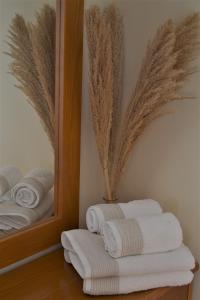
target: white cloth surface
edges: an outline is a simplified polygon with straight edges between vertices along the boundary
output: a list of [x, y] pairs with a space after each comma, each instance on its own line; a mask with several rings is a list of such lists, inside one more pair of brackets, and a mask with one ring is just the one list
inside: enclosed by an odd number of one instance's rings
[[[150, 199], [146, 199], [142, 200], [134, 200], [127, 203], [122, 203], [114, 204], [114, 206], [116, 206], [121, 210], [122, 214], [123, 215], [118, 217], [120, 218], [128, 218], [126, 219], [132, 218], [143, 215], [160, 214], [162, 213], [162, 209], [160, 205], [157, 201]], [[102, 231], [102, 224], [106, 221], [113, 219], [112, 209], [109, 217], [109, 212], [106, 208], [113, 207], [113, 204], [97, 204], [97, 205], [90, 206], [87, 210], [86, 217], [86, 221], [87, 227], [89, 231], [94, 232], [101, 233]], [[107, 211], [106, 215], [105, 215], [104, 211]], [[101, 210], [103, 206], [104, 210]]]
[[12, 229], [12, 227], [3, 223], [0, 223], [0, 230], [4, 230], [7, 231]]
[[26, 208], [34, 208], [38, 206], [40, 202], [44, 199], [46, 193], [52, 188], [54, 181], [54, 177], [52, 173], [48, 171], [41, 169], [33, 169], [15, 185], [11, 191], [11, 196], [14, 201], [19, 205]]
[[122, 277], [116, 278], [84, 279], [83, 288], [84, 293], [92, 295], [109, 295], [128, 294], [133, 292], [149, 290], [149, 289], [165, 287], [169, 287], [182, 286], [191, 283], [193, 277], [193, 273], [189, 271], [183, 272], [178, 272], [155, 274], [151, 274], [139, 276]]
[[130, 256], [114, 259], [105, 251], [103, 239], [100, 235], [93, 234], [86, 230], [76, 230], [66, 231], [62, 233], [61, 238], [62, 245], [67, 253], [65, 256], [70, 258], [72, 264], [82, 278], [95, 278], [132, 276], [168, 272], [188, 271], [194, 268], [195, 265], [195, 261], [189, 249], [183, 245], [176, 250], [162, 253]]
[[103, 235], [105, 246], [111, 256], [116, 258], [121, 256], [143, 254], [162, 252], [173, 250], [181, 246], [183, 240], [183, 236], [181, 227], [179, 222], [173, 214], [169, 213], [164, 213], [159, 215], [154, 215], [138, 216], [133, 219], [115, 220], [111, 220], [104, 223], [103, 227]]
[[7, 200], [7, 198], [4, 198], [4, 196], [12, 187], [18, 183], [22, 176], [20, 170], [13, 166], [7, 166], [0, 168], [0, 202], [2, 202], [5, 200]]
[[22, 207], [18, 205], [12, 200], [0, 204], [0, 230], [20, 229], [44, 218], [49, 217], [53, 214], [54, 194], [53, 189], [51, 189], [46, 195], [45, 197], [36, 208], [33, 209]]

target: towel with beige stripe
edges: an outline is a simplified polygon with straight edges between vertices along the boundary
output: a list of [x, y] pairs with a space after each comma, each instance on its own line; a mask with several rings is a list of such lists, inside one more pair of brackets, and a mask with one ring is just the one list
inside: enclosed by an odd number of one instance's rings
[[133, 219], [123, 219], [111, 220], [104, 223], [103, 230], [103, 235], [106, 248], [111, 256], [116, 258], [124, 256], [142, 254], [147, 254], [159, 252], [164, 252], [176, 249], [182, 244], [183, 239], [182, 234], [182, 230], [178, 220], [173, 214], [169, 213], [163, 213], [163, 214], [152, 216], [140, 216]]
[[32, 170], [24, 177], [12, 188], [11, 192], [11, 196], [15, 201], [17, 204], [23, 207], [30, 208], [34, 208], [38, 206], [40, 202], [49, 191], [52, 187], [54, 182], [54, 177], [52, 173], [43, 169], [37, 168]]
[[94, 205], [88, 208], [86, 215], [86, 223], [89, 231], [98, 233], [102, 233], [102, 226], [106, 220], [107, 221], [114, 219], [127, 219], [142, 215], [152, 215], [159, 214], [163, 211], [161, 207], [157, 201], [150, 199], [145, 199], [143, 200], [131, 201], [127, 203], [109, 204], [100, 204]]
[[4, 236], [6, 234], [23, 228], [43, 219], [51, 217], [54, 211], [54, 190], [53, 186], [54, 182], [54, 176], [50, 171], [43, 169], [37, 168], [30, 170], [23, 178], [21, 171], [17, 168], [13, 166], [8, 166], [0, 168], [0, 236]]
[[[180, 224], [176, 217], [170, 213], [162, 213], [162, 210], [157, 202], [153, 200], [139, 200], [135, 205], [133, 201], [126, 204], [104, 204], [94, 206], [87, 211], [95, 210], [97, 211], [93, 221], [91, 216], [90, 222], [97, 225], [96, 227], [101, 234], [97, 234], [89, 230], [79, 229], [62, 232], [61, 241], [64, 248], [64, 253], [65, 261], [72, 264], [83, 280], [83, 289], [84, 293], [92, 295], [112, 295], [123, 294], [155, 288], [169, 286], [180, 286], [189, 284], [193, 278], [193, 274], [191, 271], [195, 265], [195, 260], [189, 249], [183, 243], [183, 236]], [[133, 207], [129, 214], [129, 218], [127, 218], [124, 212], [127, 212], [125, 205]], [[119, 218], [119, 212], [118, 208], [122, 210], [123, 206], [123, 214]], [[112, 216], [117, 217], [112, 220]], [[134, 204], [136, 209], [134, 212]], [[146, 209], [143, 208], [147, 205]]]

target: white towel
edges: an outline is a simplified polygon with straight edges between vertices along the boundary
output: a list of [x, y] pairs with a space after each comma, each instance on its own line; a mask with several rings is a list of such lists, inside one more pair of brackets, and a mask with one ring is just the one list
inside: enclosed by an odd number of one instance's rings
[[109, 204], [100, 204], [89, 207], [86, 214], [86, 219], [87, 227], [89, 231], [94, 232], [101, 233], [102, 228], [102, 224], [106, 221], [113, 219], [118, 219], [127, 218], [125, 219], [133, 218], [137, 216], [144, 215], [158, 214], [162, 213], [162, 210], [158, 202], [154, 200], [150, 199], [145, 199], [143, 200], [137, 200], [131, 201], [127, 203]]
[[180, 247], [183, 241], [183, 236], [181, 227], [179, 222], [173, 214], [169, 213], [163, 213], [163, 214], [152, 216], [144, 216], [136, 217], [133, 219], [123, 219], [111, 220], [104, 223], [103, 227], [103, 236], [106, 249], [112, 257], [117, 258], [123, 256], [152, 253], [169, 251]]
[[52, 188], [54, 181], [54, 177], [52, 173], [48, 171], [46, 171], [42, 169], [35, 169], [31, 171], [25, 176], [25, 177], [21, 179], [19, 183], [15, 185], [11, 191], [11, 195], [18, 205], [28, 208], [34, 208], [38, 206], [40, 202], [44, 197], [47, 192]]
[[36, 208], [32, 209], [21, 207], [11, 200], [0, 204], [0, 228], [1, 230], [20, 229], [44, 218], [50, 217], [53, 213], [54, 194], [53, 189], [47, 193], [45, 197]]
[[71, 259], [71, 262], [82, 278], [97, 278], [112, 277], [135, 276], [158, 273], [169, 272], [189, 271], [195, 267], [195, 261], [189, 249], [183, 245], [176, 250], [162, 253], [130, 256], [114, 259], [105, 251], [103, 239], [100, 235], [93, 234], [86, 230], [72, 230], [63, 232], [61, 236], [61, 242], [66, 252], [65, 256]]
[[7, 231], [12, 229], [12, 227], [3, 223], [0, 223], [0, 230], [4, 230]]
[[2, 196], [6, 194], [12, 187], [18, 183], [22, 176], [21, 172], [15, 167], [13, 166], [7, 166], [5, 167], [0, 168], [0, 202], [1, 202], [8, 199], [5, 198], [5, 200]]
[[121, 277], [104, 278], [92, 279], [84, 279], [83, 288], [84, 293], [92, 295], [111, 295], [126, 294], [134, 292], [143, 291], [155, 288], [180, 286], [187, 285], [192, 281], [193, 277], [193, 273], [189, 271], [183, 272], [178, 272], [155, 274], [151, 274], [139, 276]]
[[65, 248], [64, 254], [66, 262], [71, 262], [78, 273], [84, 280], [83, 287], [83, 291], [88, 294], [95, 295], [104, 295], [125, 294], [133, 292], [145, 290], [153, 288], [168, 286], [179, 286], [189, 284], [193, 278], [193, 274], [189, 270], [194, 268], [195, 263], [192, 255], [188, 248], [183, 245], [178, 249], [164, 253], [129, 256], [116, 259], [112, 258], [104, 249], [103, 241], [101, 236], [93, 234], [86, 230], [72, 230], [67, 232], [63, 232], [61, 236], [61, 241], [64, 248]]

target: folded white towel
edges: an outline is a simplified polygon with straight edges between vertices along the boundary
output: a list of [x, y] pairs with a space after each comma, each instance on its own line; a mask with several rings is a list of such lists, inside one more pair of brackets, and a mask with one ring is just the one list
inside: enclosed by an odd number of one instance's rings
[[0, 223], [0, 230], [2, 230], [7, 231], [12, 229], [12, 227], [3, 223]]
[[189, 271], [183, 272], [178, 272], [155, 274], [151, 274], [139, 276], [121, 277], [104, 278], [92, 279], [93, 278], [88, 279], [84, 279], [83, 289], [84, 293], [92, 295], [111, 295], [126, 294], [139, 291], [143, 291], [155, 288], [168, 287], [180, 286], [190, 284], [193, 278], [193, 273]]
[[150, 199], [145, 199], [143, 200], [137, 200], [131, 201], [127, 203], [109, 204], [100, 204], [89, 207], [86, 214], [86, 219], [87, 227], [89, 231], [94, 232], [101, 233], [102, 229], [102, 224], [106, 221], [113, 219], [121, 219], [125, 218], [126, 219], [133, 218], [137, 216], [145, 215], [158, 214], [162, 213], [162, 210], [158, 202], [154, 200]]
[[2, 197], [5, 193], [9, 191], [12, 187], [18, 183], [22, 176], [21, 172], [15, 167], [13, 166], [8, 166], [0, 168], [0, 202], [7, 200]]
[[11, 200], [7, 202], [4, 202], [0, 204], [0, 230], [20, 229], [44, 218], [49, 217], [53, 214], [54, 193], [52, 188], [48, 193], [47, 193], [45, 197], [35, 209], [32, 209], [21, 207]]
[[155, 254], [150, 254], [130, 256], [114, 259], [105, 251], [103, 239], [100, 235], [93, 234], [86, 230], [72, 230], [63, 232], [61, 236], [61, 241], [66, 253], [65, 254], [69, 263], [69, 257], [74, 267], [83, 279], [90, 278], [119, 277], [128, 276], [137, 276], [147, 274], [170, 272], [188, 271], [194, 268], [195, 262], [190, 250], [184, 245], [173, 251]]
[[42, 169], [35, 169], [31, 171], [25, 176], [25, 177], [21, 179], [19, 183], [15, 185], [11, 191], [11, 195], [18, 205], [28, 208], [33, 208], [37, 207], [40, 202], [44, 197], [47, 192], [52, 188], [54, 181], [54, 177], [52, 173], [48, 171], [46, 171]]
[[183, 236], [181, 227], [179, 222], [173, 214], [169, 213], [163, 213], [163, 214], [152, 216], [144, 216], [136, 217], [133, 219], [123, 219], [111, 220], [104, 223], [103, 227], [103, 236], [106, 249], [112, 257], [117, 258], [123, 256], [152, 253], [169, 251], [180, 247], [183, 241]]

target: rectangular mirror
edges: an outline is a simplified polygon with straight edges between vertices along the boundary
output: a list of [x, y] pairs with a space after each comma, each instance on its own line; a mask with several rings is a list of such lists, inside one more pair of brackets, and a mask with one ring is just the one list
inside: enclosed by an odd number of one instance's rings
[[78, 227], [79, 205], [80, 134], [82, 67], [83, 21], [83, 0], [0, 0], [0, 111], [0, 269], [19, 260], [59, 243], [62, 230]]

